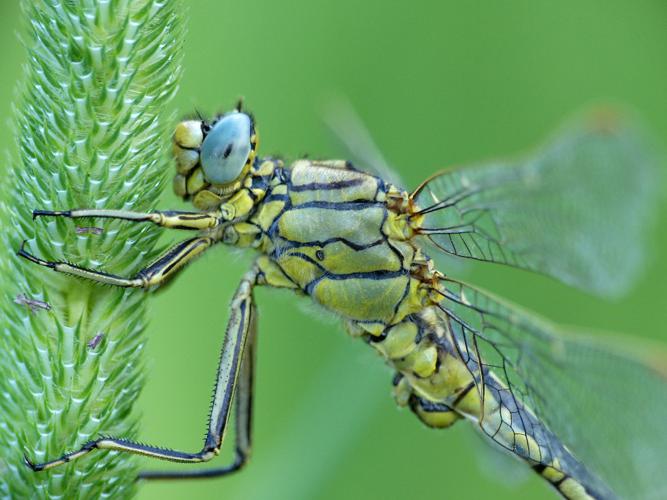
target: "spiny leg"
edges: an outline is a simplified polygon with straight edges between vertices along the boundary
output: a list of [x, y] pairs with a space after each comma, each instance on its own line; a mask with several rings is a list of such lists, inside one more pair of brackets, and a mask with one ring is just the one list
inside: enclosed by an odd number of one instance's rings
[[84, 278], [114, 286], [130, 288], [146, 288], [160, 285], [200, 254], [209, 248], [216, 241], [210, 237], [195, 237], [176, 244], [152, 264], [141, 270], [131, 278], [127, 278], [82, 267], [62, 261], [47, 261], [30, 254], [25, 248], [25, 240], [19, 250], [18, 255], [36, 264], [53, 269], [54, 271]]
[[[152, 471], [143, 471], [139, 474], [138, 479], [155, 480], [167, 480], [213, 478], [223, 476], [237, 471], [245, 465], [250, 457], [252, 441], [252, 410], [254, 382], [254, 375], [256, 344], [256, 316], [253, 306], [249, 313], [249, 328], [243, 360], [239, 370], [238, 380], [233, 402], [235, 407], [235, 457], [233, 462], [225, 466], [200, 470]], [[217, 447], [220, 449], [225, 430], [218, 431]], [[209, 427], [209, 435], [211, 431]]]
[[150, 222], [162, 227], [178, 229], [199, 230], [209, 229], [218, 226], [221, 220], [219, 212], [192, 212], [170, 211], [136, 212], [120, 210], [92, 209], [75, 209], [73, 210], [58, 211], [36, 210], [33, 211], [33, 218], [46, 216], [63, 217], [74, 219], [81, 218], [104, 218], [125, 220], [137, 222]]
[[147, 472], [139, 476], [146, 479], [153, 478], [175, 479], [179, 478], [220, 476], [236, 471], [246, 462], [250, 449], [251, 398], [252, 391], [254, 307], [252, 295], [253, 287], [256, 283], [258, 271], [253, 269], [244, 276], [232, 300], [230, 315], [223, 344], [217, 376], [207, 434], [203, 447], [199, 452], [193, 453], [165, 449], [111, 437], [105, 437], [85, 443], [79, 450], [64, 455], [58, 459], [38, 464], [34, 463], [25, 457], [26, 464], [34, 471], [47, 470], [72, 461], [86, 455], [96, 449], [106, 449], [142, 455], [173, 462], [188, 463], [198, 463], [208, 461], [219, 453], [227, 428], [231, 405], [236, 394], [238, 394], [237, 409], [239, 419], [237, 425], [237, 455], [235, 461], [229, 466], [217, 469], [188, 472]]

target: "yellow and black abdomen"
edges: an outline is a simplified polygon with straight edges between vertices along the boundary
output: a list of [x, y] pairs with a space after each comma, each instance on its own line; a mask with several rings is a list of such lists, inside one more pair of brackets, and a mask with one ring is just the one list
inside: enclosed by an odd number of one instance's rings
[[344, 162], [319, 162], [300, 160], [289, 170], [285, 170], [284, 182], [274, 188], [265, 201], [265, 206], [257, 216], [271, 243], [267, 252], [288, 278], [320, 304], [348, 319], [366, 324], [370, 330], [380, 331], [398, 315], [405, 314], [405, 300], [419, 284], [409, 274], [416, 251], [407, 239], [396, 238], [396, 215], [386, 205], [386, 187], [382, 179], [348, 168]]

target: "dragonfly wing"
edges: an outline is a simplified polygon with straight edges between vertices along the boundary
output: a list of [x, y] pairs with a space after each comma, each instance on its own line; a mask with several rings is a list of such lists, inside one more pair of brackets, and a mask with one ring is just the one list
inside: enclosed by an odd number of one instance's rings
[[363, 121], [348, 99], [339, 96], [330, 99], [324, 113], [324, 121], [333, 134], [347, 151], [354, 165], [399, 187], [404, 186], [402, 179], [389, 164], [380, 151]]
[[629, 286], [642, 261], [642, 239], [654, 208], [656, 196], [655, 162], [650, 149], [636, 132], [628, 128], [581, 125], [568, 130], [535, 155], [513, 162], [502, 162], [443, 172], [426, 181], [413, 195], [424, 217], [423, 231], [443, 252], [462, 257], [511, 265], [550, 275], [568, 284], [603, 295], [618, 295]]
[[[446, 279], [444, 297], [439, 307], [446, 313], [449, 330], [473, 376], [478, 380], [486, 380], [487, 386], [477, 388], [503, 400], [505, 408], [525, 409], [507, 413], [505, 425], [518, 425], [529, 430], [552, 457], [561, 457], [561, 463], [580, 476], [588, 471], [603, 481], [619, 498], [667, 498], [667, 431], [667, 363], [656, 355], [653, 360], [631, 357], [625, 349], [614, 349], [614, 343], [605, 341], [604, 345], [590, 337], [568, 335], [547, 322], [458, 281]], [[507, 441], [500, 442], [498, 430], [493, 426], [479, 424], [483, 432], [507, 449]], [[568, 462], [558, 444], [563, 443], [581, 465]], [[510, 446], [511, 451], [525, 458], [527, 451]], [[497, 383], [480, 375], [484, 371], [492, 372]], [[475, 358], [472, 364], [465, 357]]]

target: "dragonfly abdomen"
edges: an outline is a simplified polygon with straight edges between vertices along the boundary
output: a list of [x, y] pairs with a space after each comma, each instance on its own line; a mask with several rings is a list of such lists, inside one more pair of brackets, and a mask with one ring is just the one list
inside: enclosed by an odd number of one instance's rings
[[564, 497], [574, 499], [613, 498], [613, 494], [604, 487], [535, 416], [531, 410], [487, 367], [478, 365], [472, 346], [456, 345], [449, 329], [447, 316], [435, 305], [405, 318], [402, 322], [387, 329], [381, 337], [367, 337], [368, 341], [397, 369], [398, 374], [394, 381], [394, 395], [399, 406], [408, 406], [425, 425], [435, 428], [447, 428], [463, 417], [470, 420], [495, 443], [526, 462], [556, 488]]

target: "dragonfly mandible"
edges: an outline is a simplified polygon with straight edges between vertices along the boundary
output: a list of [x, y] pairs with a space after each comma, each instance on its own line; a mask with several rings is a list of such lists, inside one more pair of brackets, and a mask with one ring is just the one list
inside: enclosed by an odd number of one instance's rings
[[236, 454], [233, 463], [217, 468], [142, 472], [141, 479], [181, 479], [225, 476], [244, 467], [250, 452], [256, 318], [253, 291], [258, 285], [291, 290], [338, 314], [351, 335], [365, 340], [396, 370], [392, 390], [398, 405], [408, 407], [427, 426], [444, 429], [463, 419], [472, 422], [489, 440], [524, 461], [567, 499], [644, 497], [667, 492], [663, 469], [667, 461], [667, 380], [657, 367], [594, 339], [571, 335], [547, 321], [454, 278], [436, 262], [439, 254], [511, 265], [548, 275], [568, 284], [600, 294], [618, 293], [632, 281], [641, 259], [642, 222], [651, 208], [651, 161], [639, 137], [632, 130], [609, 124], [583, 124], [565, 130], [537, 152], [521, 159], [439, 172], [410, 192], [347, 161], [299, 159], [287, 167], [281, 159], [257, 157], [258, 136], [253, 117], [238, 108], [211, 121], [189, 119], [177, 125], [172, 141], [176, 163], [175, 192], [198, 210], [141, 213], [110, 209], [34, 210], [34, 217], [116, 219], [196, 232], [129, 278], [69, 263], [43, 260], [23, 246], [18, 254], [32, 262], [59, 272], [115, 287], [158, 288], [196, 258], [220, 242], [254, 251], [256, 259], [238, 286], [230, 308], [205, 441], [200, 451], [186, 453], [108, 436], [84, 443], [75, 451], [42, 464], [25, 461], [35, 472], [51, 469], [103, 448], [184, 463], [206, 462], [218, 455], [234, 405], [236, 413]]

